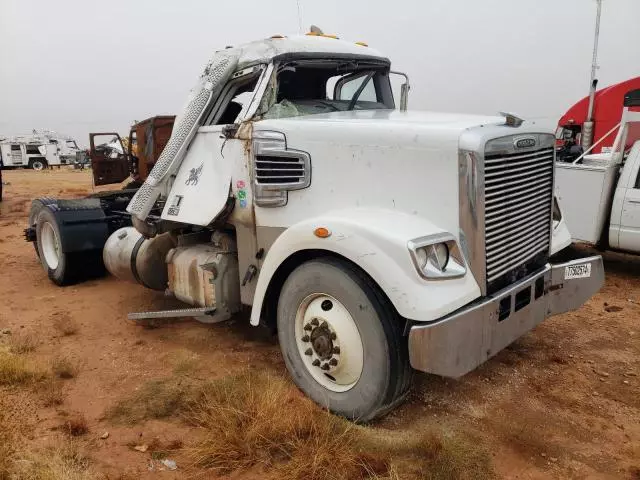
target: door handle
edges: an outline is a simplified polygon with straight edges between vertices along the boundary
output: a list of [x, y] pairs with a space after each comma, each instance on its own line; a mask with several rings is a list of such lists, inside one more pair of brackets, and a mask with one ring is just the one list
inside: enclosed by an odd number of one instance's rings
[[636, 200], [630, 199], [627, 201], [630, 203], [636, 204], [640, 204], [640, 200]]

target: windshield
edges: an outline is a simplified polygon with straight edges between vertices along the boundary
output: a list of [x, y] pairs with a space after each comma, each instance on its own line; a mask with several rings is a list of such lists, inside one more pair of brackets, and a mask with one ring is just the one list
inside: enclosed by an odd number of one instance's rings
[[393, 109], [394, 105], [387, 66], [355, 62], [333, 61], [306, 61], [290, 62], [278, 65], [275, 80], [275, 95], [272, 95], [262, 118], [279, 118], [351, 110]]

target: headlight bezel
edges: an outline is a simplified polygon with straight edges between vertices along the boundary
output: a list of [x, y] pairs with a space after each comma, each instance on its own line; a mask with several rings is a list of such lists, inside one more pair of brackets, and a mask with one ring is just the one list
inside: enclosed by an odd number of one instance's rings
[[[446, 233], [440, 233], [410, 240], [407, 245], [414, 266], [421, 277], [427, 280], [443, 280], [456, 278], [460, 278], [466, 274], [466, 263], [459, 247], [456, 239], [452, 234]], [[440, 244], [446, 246], [447, 257], [441, 268], [436, 250]], [[424, 255], [422, 252], [426, 253], [426, 264], [424, 261]]]

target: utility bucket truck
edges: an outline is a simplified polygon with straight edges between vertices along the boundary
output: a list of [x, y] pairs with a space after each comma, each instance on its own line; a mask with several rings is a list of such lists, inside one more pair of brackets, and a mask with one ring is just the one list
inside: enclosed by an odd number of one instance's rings
[[402, 87], [400, 110], [396, 110], [390, 82], [391, 60], [370, 47], [317, 34], [302, 36], [279, 36], [216, 52], [194, 87], [157, 163], [130, 201], [96, 198], [72, 201], [35, 199], [26, 239], [35, 242], [44, 269], [55, 283], [65, 284], [83, 271], [86, 258], [100, 254], [113, 275], [171, 295], [190, 306], [182, 310], [131, 313], [133, 319], [191, 316], [208, 323], [222, 322], [246, 308], [251, 324], [276, 327], [285, 362], [295, 383], [310, 397], [339, 415], [366, 422], [389, 410], [406, 396], [413, 369], [458, 378], [488, 359], [549, 316], [578, 308], [603, 285], [603, 266], [599, 255], [552, 264], [553, 232], [565, 228], [553, 200], [555, 136], [511, 115], [496, 117], [406, 111], [408, 82]]
[[[640, 253], [640, 139], [640, 88], [627, 93], [624, 97], [622, 118], [611, 150], [605, 153], [592, 153], [588, 150], [571, 162], [557, 162], [555, 192], [563, 208], [563, 217], [567, 224], [574, 240], [591, 244], [603, 249], [619, 250], [631, 253]], [[598, 148], [597, 142], [591, 149]]]

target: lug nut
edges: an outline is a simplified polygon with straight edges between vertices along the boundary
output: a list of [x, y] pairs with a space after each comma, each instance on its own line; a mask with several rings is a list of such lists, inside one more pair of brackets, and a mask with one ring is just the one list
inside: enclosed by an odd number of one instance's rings
[[310, 339], [309, 335], [304, 335], [301, 340], [304, 342], [309, 342], [310, 340]]
[[318, 326], [319, 324], [319, 322], [317, 318], [313, 318], [310, 323], [314, 326]]
[[333, 349], [332, 353], [335, 354], [340, 354], [340, 347], [336, 346]]
[[332, 366], [336, 366], [338, 363], [337, 359], [333, 358], [329, 361], [329, 364]]
[[305, 355], [311, 356], [313, 352], [311, 348], [308, 348], [305, 352], [304, 351]]
[[330, 369], [330, 367], [328, 363], [324, 363], [321, 368], [322, 370], [326, 370], [325, 371]]
[[320, 366], [320, 361], [317, 359], [315, 359], [312, 363], [312, 365], [317, 367]]
[[331, 340], [335, 340], [337, 339], [337, 335], [333, 332], [331, 332], [330, 336]]
[[311, 331], [313, 328], [310, 324], [307, 324], [304, 326], [304, 330], [307, 331]]

